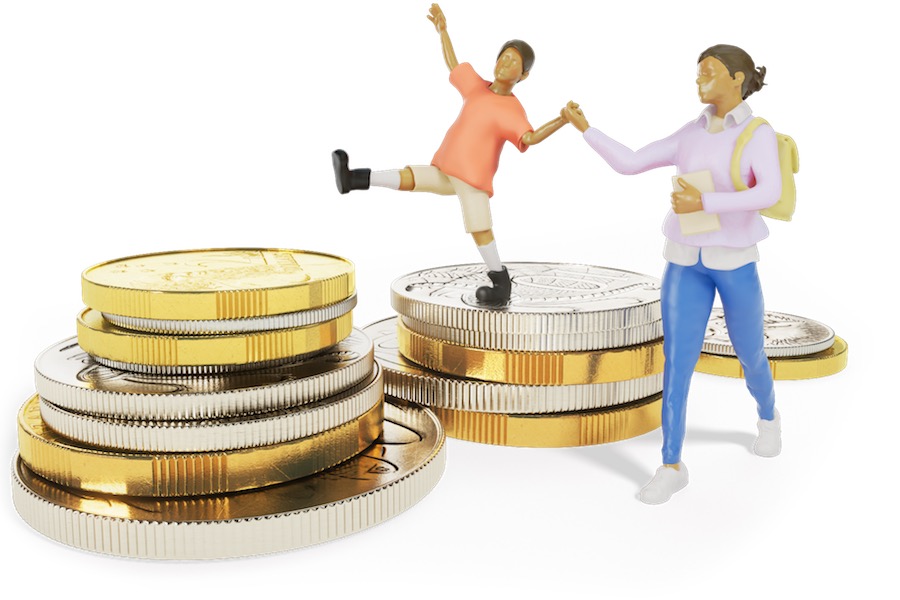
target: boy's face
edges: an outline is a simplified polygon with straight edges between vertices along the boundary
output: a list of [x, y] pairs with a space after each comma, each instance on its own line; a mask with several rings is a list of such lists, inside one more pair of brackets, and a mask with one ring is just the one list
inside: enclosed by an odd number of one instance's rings
[[509, 47], [504, 50], [498, 58], [495, 66], [494, 75], [494, 80], [506, 83], [514, 84], [528, 76], [527, 73], [523, 72], [523, 62], [519, 51], [512, 47]]

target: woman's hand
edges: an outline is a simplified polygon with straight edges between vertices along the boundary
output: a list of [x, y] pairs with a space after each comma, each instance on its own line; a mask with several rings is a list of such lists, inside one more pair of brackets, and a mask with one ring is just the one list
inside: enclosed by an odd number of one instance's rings
[[703, 209], [701, 192], [696, 188], [679, 177], [677, 181], [682, 188], [682, 191], [676, 191], [671, 194], [671, 203], [673, 211], [677, 214], [685, 214], [704, 210]]

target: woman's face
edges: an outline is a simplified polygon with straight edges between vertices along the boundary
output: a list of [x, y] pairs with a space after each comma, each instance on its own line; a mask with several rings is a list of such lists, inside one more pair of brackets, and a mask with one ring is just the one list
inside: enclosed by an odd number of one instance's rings
[[739, 71], [732, 77], [723, 63], [714, 57], [707, 57], [698, 64], [698, 76], [696, 80], [698, 87], [698, 94], [701, 102], [707, 104], [714, 104], [720, 101], [734, 98], [735, 93], [740, 100], [741, 94], [741, 86], [745, 75]]

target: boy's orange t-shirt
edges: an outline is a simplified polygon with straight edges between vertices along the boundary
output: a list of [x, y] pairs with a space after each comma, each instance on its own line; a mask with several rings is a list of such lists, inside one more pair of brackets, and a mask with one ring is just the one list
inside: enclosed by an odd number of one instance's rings
[[521, 143], [522, 136], [533, 129], [522, 106], [514, 95], [497, 95], [489, 89], [490, 82], [483, 80], [468, 63], [461, 63], [450, 72], [450, 81], [463, 97], [463, 106], [459, 115], [448, 131], [431, 164], [440, 169], [444, 174], [455, 177], [493, 196], [492, 180], [499, 164], [500, 153], [505, 141], [515, 144], [523, 153], [528, 147]]

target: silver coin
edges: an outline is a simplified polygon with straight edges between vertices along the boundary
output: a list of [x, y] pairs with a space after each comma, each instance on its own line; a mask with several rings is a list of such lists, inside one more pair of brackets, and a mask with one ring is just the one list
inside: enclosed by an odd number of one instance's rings
[[376, 359], [384, 370], [385, 394], [433, 407], [475, 412], [510, 414], [529, 414], [571, 412], [616, 406], [648, 397], [662, 390], [662, 374], [618, 382], [586, 385], [542, 386], [493, 383], [444, 375], [421, 367], [407, 360], [398, 352], [396, 316], [366, 326], [362, 330], [373, 339]]
[[165, 320], [136, 318], [106, 313], [102, 313], [103, 317], [112, 324], [122, 328], [149, 333], [198, 335], [234, 334], [303, 327], [335, 319], [351, 311], [357, 305], [357, 298], [355, 294], [344, 301], [320, 308], [264, 317], [217, 320]]
[[[823, 351], [834, 345], [834, 331], [829, 327], [819, 322], [802, 317], [782, 313], [766, 311], [764, 315], [764, 353], [771, 358], [782, 357], [803, 356]], [[721, 308], [713, 308], [709, 321], [702, 351], [709, 354], [736, 356], [727, 331], [724, 312]]]
[[644, 325], [620, 329], [610, 329], [603, 331], [554, 334], [550, 333], [530, 334], [508, 334], [503, 332], [463, 330], [424, 323], [408, 317], [401, 317], [404, 323], [411, 331], [431, 338], [466, 347], [490, 350], [537, 352], [574, 352], [618, 348], [640, 344], [662, 337], [662, 321], [658, 320]]
[[383, 384], [381, 371], [377, 366], [368, 380], [338, 395], [294, 408], [255, 415], [193, 421], [134, 421], [82, 415], [60, 408], [41, 397], [40, 404], [41, 416], [45, 424], [60, 435], [92, 446], [137, 452], [210, 452], [262, 447], [305, 438], [343, 425], [361, 417], [383, 400]]
[[420, 271], [399, 278], [391, 284], [393, 308], [402, 316], [435, 326], [471, 331], [510, 334], [550, 335], [596, 333], [645, 326], [661, 319], [659, 286], [658, 278], [615, 269], [585, 265], [546, 263], [507, 263], [512, 282], [512, 295], [508, 304], [497, 309], [478, 304], [474, 293], [478, 286], [489, 284], [483, 264], [449, 266]]
[[386, 403], [383, 437], [362, 454], [320, 474], [279, 485], [237, 493], [182, 499], [128, 497], [78, 491], [56, 485], [38, 476], [17, 458], [13, 466], [12, 482], [14, 506], [25, 522], [46, 537], [82, 549], [121, 556], [157, 559], [205, 559], [247, 556], [295, 549], [331, 540], [374, 526], [410, 508], [432, 490], [442, 475], [445, 463], [445, 435], [436, 417], [428, 409], [397, 400]]
[[74, 337], [59, 343], [42, 352], [35, 361], [35, 383], [38, 394], [58, 406], [74, 412], [116, 418], [160, 420], [197, 420], [266, 412], [293, 407], [332, 396], [360, 383], [372, 372], [374, 361], [372, 343], [364, 333], [355, 328], [348, 338], [323, 352], [280, 366], [236, 373], [201, 376], [177, 376], [145, 374], [105, 366], [82, 350]]
[[251, 363], [224, 365], [149, 365], [112, 360], [91, 354], [92, 359], [97, 363], [112, 369], [150, 375], [169, 376], [210, 376], [241, 373], [258, 370], [285, 366], [317, 356], [321, 351], [305, 354]]

